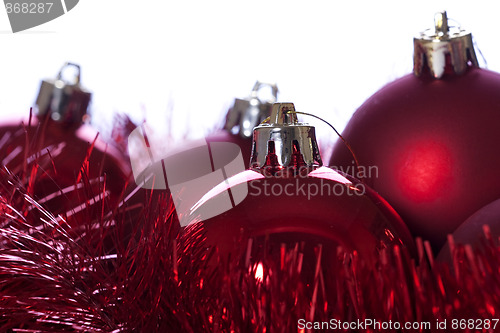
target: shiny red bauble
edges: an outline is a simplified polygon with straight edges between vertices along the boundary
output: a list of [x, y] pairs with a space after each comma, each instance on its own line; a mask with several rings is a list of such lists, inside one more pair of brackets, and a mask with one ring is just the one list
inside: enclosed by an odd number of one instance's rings
[[[373, 260], [380, 249], [395, 245], [413, 247], [412, 239], [404, 223], [391, 207], [376, 193], [360, 182], [329, 168], [321, 166], [321, 160], [314, 132], [314, 127], [298, 122], [292, 103], [277, 103], [273, 106], [270, 123], [257, 126], [254, 130], [251, 168], [226, 179], [203, 196], [190, 211], [187, 232], [192, 228], [204, 235], [205, 245], [216, 248], [223, 261], [234, 259], [246, 251], [250, 238], [253, 246], [247, 256], [260, 250], [267, 244], [279, 253], [282, 243], [291, 249], [298, 244], [306, 244], [310, 250], [321, 244], [327, 257], [334, 258], [338, 245], [351, 253], [355, 251], [368, 261]], [[308, 265], [314, 265], [314, 251], [306, 255]]]
[[[321, 244], [335, 253], [338, 245], [349, 251], [356, 251], [368, 260], [373, 259], [377, 251], [390, 245], [412, 246], [412, 240], [406, 227], [391, 207], [377, 194], [363, 184], [347, 178], [326, 166], [308, 170], [304, 169], [298, 172], [287, 170], [271, 175], [264, 171], [255, 169], [245, 171], [231, 178], [207, 193], [191, 214], [192, 224], [201, 223], [206, 239], [206, 244], [215, 246], [223, 259], [246, 248], [248, 239], [267, 237], [277, 245], [284, 243], [290, 246], [305, 241], [315, 245]], [[232, 208], [221, 214], [205, 220], [204, 216], [213, 212], [229, 193], [241, 193], [244, 188], [249, 189], [246, 197]]]
[[439, 249], [445, 241], [448, 233], [452, 233], [467, 217], [486, 204], [500, 197], [500, 155], [495, 153], [495, 147], [500, 141], [498, 126], [500, 122], [500, 75], [492, 71], [470, 67], [464, 75], [446, 75], [437, 80], [428, 76], [417, 77], [411, 73], [389, 84], [370, 97], [355, 113], [342, 134], [352, 148], [360, 163], [360, 172], [355, 171], [353, 158], [340, 141], [334, 148], [330, 165], [363, 179], [386, 199], [397, 211], [415, 235], [431, 241], [435, 249]]

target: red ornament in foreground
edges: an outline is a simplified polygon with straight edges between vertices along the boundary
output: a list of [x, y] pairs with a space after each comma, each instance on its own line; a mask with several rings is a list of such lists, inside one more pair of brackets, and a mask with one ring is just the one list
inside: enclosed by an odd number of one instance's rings
[[[460, 30], [448, 30], [446, 15], [442, 15], [437, 22], [436, 31], [427, 33], [415, 39], [415, 73], [403, 77], [389, 84], [370, 97], [355, 113], [342, 134], [355, 153], [361, 166], [362, 174], [356, 176], [362, 178], [388, 201], [402, 217], [414, 235], [430, 240], [435, 250], [439, 250], [445, 241], [447, 234], [452, 233], [467, 217], [486, 204], [500, 197], [500, 155], [493, 152], [493, 148], [500, 140], [498, 125], [500, 121], [500, 74], [478, 68], [470, 34]], [[343, 170], [353, 167], [353, 158], [340, 140], [334, 148], [330, 165]]]
[[[190, 215], [190, 225], [187, 229], [200, 223], [207, 245], [215, 246], [224, 262], [230, 256], [235, 257], [246, 250], [248, 240], [253, 237], [253, 248], [257, 251], [267, 245], [279, 252], [282, 242], [291, 248], [304, 241], [310, 252], [321, 243], [325, 262], [334, 259], [338, 245], [349, 251], [356, 251], [366, 260], [372, 260], [380, 249], [396, 244], [413, 248], [410, 234], [397, 214], [379, 195], [361, 183], [323, 166], [315, 137], [314, 127], [298, 122], [292, 103], [278, 103], [273, 106], [270, 123], [257, 126], [254, 130], [254, 149], [252, 153], [251, 168], [226, 180], [205, 195], [193, 208]], [[315, 257], [312, 251], [304, 259], [304, 265], [313, 265], [309, 269], [314, 273]], [[233, 206], [222, 210], [222, 203], [228, 202], [228, 196]]]

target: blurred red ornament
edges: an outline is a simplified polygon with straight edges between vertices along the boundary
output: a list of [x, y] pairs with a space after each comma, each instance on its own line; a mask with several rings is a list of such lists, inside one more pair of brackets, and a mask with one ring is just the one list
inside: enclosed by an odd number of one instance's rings
[[470, 245], [474, 250], [481, 249], [486, 241], [494, 242], [493, 246], [498, 246], [498, 242], [500, 239], [500, 199], [498, 199], [478, 210], [463, 222], [452, 234], [448, 236], [448, 241], [443, 247], [438, 255], [438, 259], [452, 264], [451, 249], [454, 249], [456, 245]]
[[[255, 127], [251, 168], [225, 180], [206, 194], [191, 210], [188, 231], [194, 226], [199, 233], [199, 225], [208, 245], [215, 246], [224, 262], [230, 256], [234, 258], [246, 250], [248, 239], [253, 238], [253, 249], [260, 250], [268, 244], [279, 252], [281, 242], [290, 247], [303, 243], [310, 245], [308, 251], [313, 251], [320, 243], [323, 247], [323, 256], [333, 258], [337, 252], [337, 245], [349, 251], [356, 251], [367, 260], [373, 259], [379, 249], [396, 244], [412, 248], [412, 238], [400, 218], [388, 204], [373, 191], [361, 183], [323, 166], [315, 137], [314, 127], [298, 122], [292, 103], [276, 103], [273, 108], [269, 123]], [[304, 265], [314, 272], [314, 252], [309, 252], [312, 257], [304, 258]]]
[[[1, 164], [13, 174], [17, 175], [28, 189], [28, 193], [32, 195], [56, 216], [60, 214], [67, 217], [93, 206], [99, 211], [103, 207], [99, 204], [104, 201], [112, 205], [117, 204], [130, 173], [129, 165], [114, 148], [99, 139], [96, 130], [83, 123], [88, 118], [87, 109], [92, 94], [80, 86], [80, 66], [68, 63], [63, 66], [56, 80], [43, 80], [37, 100], [37, 112], [35, 118], [30, 112], [30, 117], [19, 124], [4, 124], [0, 129], [1, 144], [0, 149]], [[77, 68], [74, 82], [69, 82], [63, 78], [63, 71], [71, 67]], [[92, 186], [83, 186], [84, 183]]]
[[[239, 147], [246, 167], [249, 166], [250, 158], [250, 154], [252, 150], [252, 138], [253, 128], [267, 118], [270, 114], [273, 103], [277, 101], [278, 89], [276, 84], [265, 83], [257, 81], [254, 86], [249, 97], [244, 99], [236, 98], [232, 107], [227, 111], [224, 127], [204, 137], [202, 141], [207, 144], [219, 142], [233, 143]], [[197, 148], [200, 146], [200, 140], [193, 140], [183, 141], [176, 145], [171, 145], [167, 144], [163, 135], [160, 138], [146, 123], [144, 125], [127, 133], [132, 135], [128, 137], [128, 147], [135, 178], [146, 169], [148, 164], [155, 164], [165, 157], [184, 152], [183, 158], [196, 159]], [[265, 88], [271, 88], [271, 96], [266, 98], [260, 96]], [[147, 150], [149, 154], [144, 154]], [[193, 154], [190, 158], [189, 154]]]
[[124, 160], [129, 160], [128, 148], [127, 147], [128, 139], [131, 133], [137, 128], [137, 124], [132, 121], [128, 115], [120, 113], [116, 113], [114, 117], [113, 122], [113, 126], [109, 140], [111, 144], [113, 144], [122, 155]]
[[[183, 142], [176, 146], [171, 147], [166, 143], [164, 138], [159, 138], [146, 123], [132, 131], [128, 139], [129, 152], [135, 183], [147, 191], [137, 189], [126, 198], [129, 205], [139, 204], [143, 206], [151, 200], [162, 206], [172, 195], [181, 226], [185, 226], [184, 222], [188, 211], [204, 194], [223, 180], [221, 170], [225, 170], [232, 175], [248, 168], [251, 153], [253, 128], [270, 115], [272, 104], [277, 98], [278, 90], [276, 85], [257, 81], [254, 86], [249, 97], [245, 99], [236, 99], [232, 108], [228, 111], [224, 128], [213, 133], [202, 139]], [[261, 95], [264, 88], [271, 88], [271, 97], [264, 99]], [[229, 165], [231, 170], [226, 170]], [[230, 159], [224, 159], [230, 155]], [[219, 157], [224, 157], [222, 161]]]
[[[446, 12], [437, 14], [435, 31], [427, 31], [415, 38], [414, 73], [405, 76], [389, 84], [370, 97], [355, 113], [343, 132], [343, 136], [358, 157], [362, 173], [355, 175], [362, 178], [388, 201], [402, 217], [414, 235], [430, 241], [436, 251], [442, 246], [448, 233], [452, 233], [467, 217], [484, 205], [500, 197], [500, 155], [492, 153], [492, 145], [500, 140], [498, 125], [500, 121], [500, 74], [478, 68], [470, 33], [456, 28], [448, 29]], [[350, 173], [353, 167], [353, 159], [340, 140], [334, 148], [330, 165]]]

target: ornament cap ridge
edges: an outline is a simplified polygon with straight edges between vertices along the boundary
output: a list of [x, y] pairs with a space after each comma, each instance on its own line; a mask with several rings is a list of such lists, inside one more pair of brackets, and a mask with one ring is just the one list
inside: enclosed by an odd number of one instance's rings
[[293, 103], [274, 103], [272, 109], [269, 123], [264, 123], [254, 128], [253, 137], [252, 155], [250, 164], [252, 168], [256, 168], [273, 167], [273, 168], [322, 166], [322, 162], [318, 146], [315, 135], [315, 127], [308, 124], [298, 122], [297, 116], [294, 112], [295, 108]]

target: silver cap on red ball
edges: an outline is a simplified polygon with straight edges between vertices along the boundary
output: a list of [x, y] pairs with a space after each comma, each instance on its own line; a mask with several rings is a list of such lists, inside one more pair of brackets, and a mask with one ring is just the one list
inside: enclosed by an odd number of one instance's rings
[[308, 166], [321, 166], [322, 162], [315, 135], [315, 127], [308, 124], [298, 122], [293, 103], [275, 103], [272, 108], [269, 123], [262, 124], [254, 128], [253, 135], [253, 142], [251, 162], [251, 167], [256, 168], [261, 168], [267, 166], [272, 161], [272, 166], [279, 167]]
[[414, 75], [419, 76], [428, 69], [433, 77], [439, 79], [444, 75], [447, 66], [451, 69], [454, 74], [462, 75], [469, 66], [479, 67], [474, 49], [472, 37], [471, 33], [459, 27], [450, 27], [446, 11], [435, 14], [435, 27], [424, 31], [414, 38]]
[[[81, 77], [81, 70], [79, 65], [67, 62], [63, 65], [56, 78], [42, 81], [36, 102], [37, 110], [37, 116], [42, 117], [49, 114], [52, 120], [67, 124], [80, 124], [86, 117], [87, 113], [87, 109], [91, 99], [91, 93], [80, 85]], [[63, 78], [64, 71], [71, 67], [76, 71], [72, 82]]]
[[[235, 99], [234, 105], [228, 112], [224, 128], [234, 134], [238, 134], [244, 138], [251, 138], [254, 127], [260, 123], [270, 115], [272, 106], [277, 101], [278, 89], [276, 84], [257, 81], [255, 84], [249, 97], [245, 99]], [[267, 87], [271, 89], [271, 94], [270, 98], [266, 99], [258, 96], [262, 89]]]

